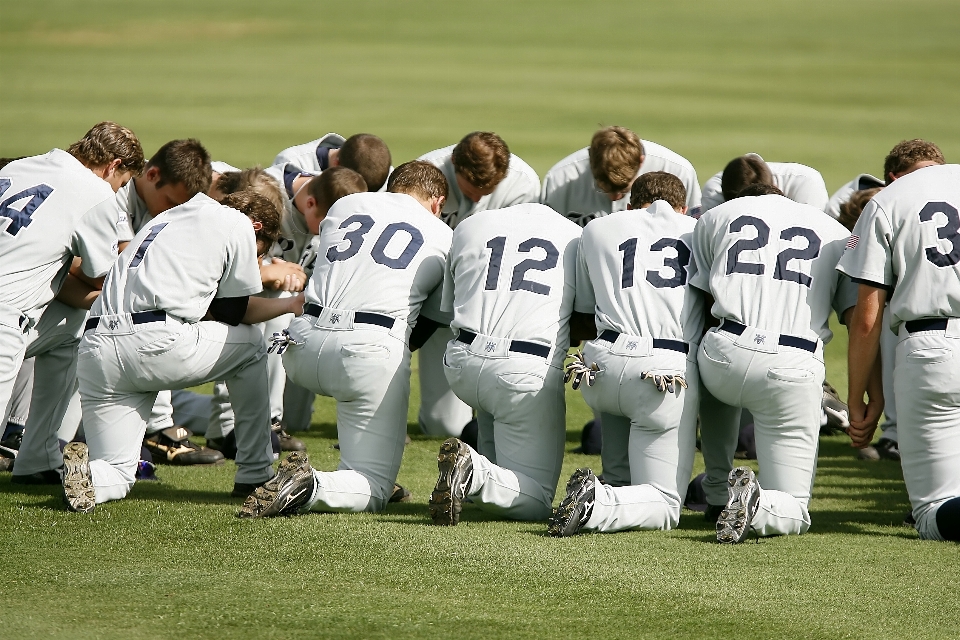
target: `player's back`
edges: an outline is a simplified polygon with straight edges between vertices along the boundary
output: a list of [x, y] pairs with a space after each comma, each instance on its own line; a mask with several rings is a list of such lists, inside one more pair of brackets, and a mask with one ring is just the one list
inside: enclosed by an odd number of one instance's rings
[[312, 177], [319, 174], [319, 170], [314, 171], [300, 168], [294, 163], [279, 163], [265, 169], [266, 173], [277, 181], [281, 186], [284, 199], [284, 207], [281, 213], [281, 230], [280, 237], [269, 255], [279, 257], [288, 262], [298, 262], [314, 236], [309, 230], [303, 215], [296, 207], [294, 203], [296, 192], [293, 186], [295, 180], [302, 176]]
[[838, 292], [840, 282], [836, 267], [848, 237], [848, 231], [837, 222], [811, 206], [800, 204], [780, 195], [735, 198], [710, 210], [701, 217], [694, 232], [694, 253], [697, 264], [691, 283], [698, 288], [711, 292], [715, 300], [712, 313], [716, 318], [725, 318], [750, 326], [813, 340], [819, 337], [826, 343], [833, 337], [828, 326], [828, 318], [835, 301], [848, 300], [851, 287], [848, 280], [844, 291]]
[[328, 153], [332, 149], [339, 149], [346, 140], [337, 133], [328, 133], [320, 138], [303, 144], [293, 146], [283, 150], [274, 158], [272, 165], [292, 164], [301, 170], [309, 172], [320, 172], [329, 167]]
[[[799, 163], [769, 162], [766, 164], [770, 171], [774, 185], [780, 189], [786, 197], [796, 202], [813, 206], [822, 211], [826, 209], [828, 202], [828, 194], [824, 180], [820, 172], [813, 168]], [[705, 212], [725, 202], [722, 191], [722, 171], [708, 179], [703, 188], [702, 199], [702, 212]], [[757, 154], [748, 154], [757, 158], [764, 160]]]
[[198, 322], [206, 313], [214, 297], [238, 297], [258, 293], [262, 288], [259, 273], [254, 230], [250, 220], [237, 210], [221, 205], [204, 194], [198, 194], [185, 204], [170, 209], [154, 218], [135, 236], [106, 276], [103, 291], [91, 311], [92, 315], [102, 315], [161, 310], [187, 322]]
[[454, 310], [453, 327], [491, 336], [548, 343], [559, 346], [557, 353], [562, 361], [569, 338], [569, 321], [574, 305], [577, 252], [581, 229], [573, 223], [558, 217], [554, 211], [543, 205], [530, 203], [477, 213], [457, 227], [454, 233], [444, 290], [444, 308]]
[[424, 315], [435, 320], [444, 320], [445, 316], [439, 313], [440, 289], [452, 231], [411, 196], [393, 193], [358, 193], [341, 198], [334, 204], [321, 224], [317, 244], [317, 260], [306, 291], [307, 302], [331, 308], [385, 314], [414, 324], [425, 302]]
[[[895, 285], [890, 304], [893, 324], [917, 319], [960, 317], [960, 164], [929, 166], [896, 179], [869, 202], [855, 228], [851, 240], [860, 243], [879, 234], [885, 236], [885, 242], [891, 246], [890, 261], [885, 265], [876, 259], [885, 257], [875, 253], [864, 266], [876, 275], [860, 276], [870, 281]], [[889, 269], [885, 277], [884, 268]]]
[[73, 255], [82, 256], [87, 262], [84, 272], [101, 274], [108, 269], [116, 254], [117, 216], [113, 191], [107, 182], [99, 178], [66, 151], [55, 149], [45, 154], [14, 161], [0, 170], [0, 302], [32, 316], [52, 300], [58, 291]]
[[688, 288], [689, 275], [694, 266], [692, 259], [692, 236], [697, 220], [676, 212], [666, 201], [656, 201], [647, 209], [622, 211], [594, 220], [584, 230], [580, 245], [577, 288], [577, 311], [596, 315], [598, 333], [608, 329], [634, 336], [683, 341], [693, 344], [698, 343], [703, 323], [703, 306], [701, 294]]

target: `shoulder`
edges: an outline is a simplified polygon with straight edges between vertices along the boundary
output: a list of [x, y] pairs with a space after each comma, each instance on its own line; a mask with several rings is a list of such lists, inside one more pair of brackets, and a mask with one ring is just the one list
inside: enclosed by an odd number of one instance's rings
[[547, 172], [546, 176], [554, 178], [566, 177], [569, 179], [580, 175], [584, 173], [589, 173], [589, 148], [583, 148], [569, 155], [558, 162]]
[[512, 153], [510, 155], [509, 172], [539, 182], [539, 176], [531, 166], [518, 156]]
[[456, 145], [449, 145], [449, 146], [434, 150], [424, 154], [417, 159], [419, 160], [426, 161], [439, 167], [445, 164], [452, 162], [452, 154], [453, 150]]
[[666, 165], [675, 165], [687, 170], [693, 171], [693, 165], [686, 158], [662, 145], [651, 141], [641, 140], [644, 150], [645, 159], [644, 164], [651, 158], [658, 160]]
[[819, 171], [809, 166], [798, 163], [791, 163], [771, 162], [767, 165], [774, 176], [793, 177], [801, 177], [822, 180], [822, 177]]

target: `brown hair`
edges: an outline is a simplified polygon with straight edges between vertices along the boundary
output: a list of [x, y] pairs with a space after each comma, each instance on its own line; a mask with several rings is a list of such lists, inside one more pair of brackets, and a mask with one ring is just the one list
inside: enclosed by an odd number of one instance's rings
[[435, 166], [429, 162], [417, 160], [405, 163], [397, 167], [391, 175], [388, 182], [388, 191], [395, 193], [403, 193], [427, 199], [434, 197], [446, 197], [448, 188], [447, 181], [442, 172]]
[[751, 197], [767, 195], [784, 195], [782, 191], [777, 187], [773, 185], [764, 183], [752, 183], [754, 184], [749, 184], [739, 191], [732, 199], [743, 197]]
[[676, 210], [682, 210], [686, 202], [686, 190], [679, 178], [672, 174], [660, 171], [643, 174], [636, 179], [631, 190], [630, 203], [632, 208], [637, 209], [647, 206], [658, 200], [663, 200]]
[[840, 205], [840, 214], [837, 219], [843, 226], [852, 231], [864, 208], [871, 198], [882, 190], [882, 186], [869, 189], [856, 191], [851, 195], [849, 200]]
[[251, 190], [268, 199], [277, 209], [281, 216], [284, 209], [284, 197], [280, 184], [261, 167], [254, 167], [236, 171], [224, 172], [217, 181], [217, 190], [226, 195], [247, 189]]
[[589, 149], [591, 171], [598, 188], [607, 193], [623, 192], [634, 179], [644, 159], [644, 151], [642, 143], [638, 136], [631, 130], [621, 126], [611, 126], [599, 130], [593, 136]]
[[67, 151], [88, 168], [98, 168], [107, 165], [115, 159], [121, 159], [118, 171], [132, 173], [139, 176], [144, 166], [144, 155], [139, 140], [131, 130], [114, 122], [104, 121], [95, 125], [78, 141], [70, 145]]
[[497, 134], [490, 132], [472, 132], [463, 138], [454, 148], [452, 154], [452, 161], [456, 172], [477, 189], [485, 190], [494, 188], [506, 177], [510, 159], [510, 152], [508, 146]]
[[372, 134], [355, 134], [346, 140], [339, 151], [339, 166], [351, 169], [360, 175], [365, 181], [367, 190], [373, 192], [379, 190], [387, 180], [392, 159], [389, 149], [382, 139]]
[[261, 229], [256, 232], [257, 241], [268, 247], [273, 245], [280, 236], [280, 212], [270, 200], [251, 189], [246, 189], [229, 194], [221, 201], [222, 205], [230, 207], [243, 213], [253, 221], [261, 223]]
[[723, 170], [721, 181], [721, 189], [725, 200], [735, 199], [745, 187], [755, 184], [763, 184], [774, 186], [773, 176], [767, 164], [760, 157], [753, 154], [748, 154], [731, 160]]
[[193, 139], [171, 141], [165, 144], [152, 156], [147, 164], [147, 168], [156, 167], [160, 173], [160, 179], [156, 186], [160, 188], [166, 184], [183, 184], [192, 196], [201, 192], [205, 193], [209, 190], [212, 177], [210, 155], [198, 140]]
[[905, 172], [918, 162], [927, 161], [933, 161], [937, 164], [945, 164], [944, 156], [936, 144], [920, 139], [900, 141], [889, 153], [884, 160], [884, 179], [889, 185], [889, 177], [891, 173], [896, 175]]
[[355, 171], [343, 166], [337, 166], [326, 170], [309, 182], [307, 186], [308, 193], [315, 198], [319, 209], [325, 212], [339, 199], [348, 195], [366, 192], [368, 187], [362, 175]]

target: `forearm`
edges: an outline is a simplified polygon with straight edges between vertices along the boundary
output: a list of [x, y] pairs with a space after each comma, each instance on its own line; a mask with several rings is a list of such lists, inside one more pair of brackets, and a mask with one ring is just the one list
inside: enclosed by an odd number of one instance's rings
[[89, 310], [94, 302], [100, 294], [100, 289], [94, 288], [71, 273], [68, 273], [59, 292], [56, 297], [57, 300], [71, 307]]
[[862, 406], [864, 394], [869, 391], [871, 400], [882, 398], [882, 385], [878, 388], [872, 379], [875, 369], [879, 368], [879, 345], [882, 328], [882, 307], [876, 304], [876, 301], [862, 295], [853, 311], [848, 327], [849, 333], [848, 356], [848, 399], [851, 405]]
[[245, 324], [255, 324], [269, 320], [285, 314], [292, 313], [298, 316], [302, 314], [304, 301], [303, 294], [298, 296], [273, 298], [250, 297], [245, 314], [241, 322]]

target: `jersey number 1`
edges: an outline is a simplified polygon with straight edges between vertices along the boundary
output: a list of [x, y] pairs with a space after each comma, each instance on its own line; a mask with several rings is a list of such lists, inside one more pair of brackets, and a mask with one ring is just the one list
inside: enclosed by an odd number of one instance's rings
[[[45, 184], [40, 184], [21, 191], [3, 200], [0, 204], [0, 218], [7, 218], [11, 221], [3, 231], [9, 235], [16, 236], [20, 230], [30, 225], [32, 221], [32, 215], [36, 210], [53, 192], [53, 188]], [[10, 188], [12, 182], [6, 178], [0, 178], [0, 197]], [[14, 209], [9, 205], [27, 198], [29, 199], [20, 210]]]

